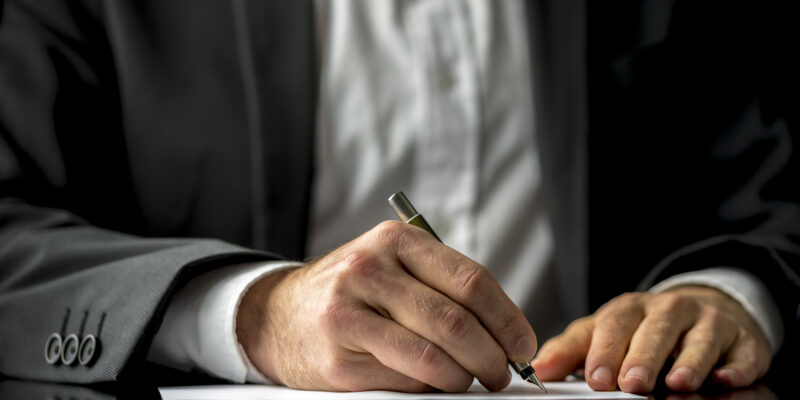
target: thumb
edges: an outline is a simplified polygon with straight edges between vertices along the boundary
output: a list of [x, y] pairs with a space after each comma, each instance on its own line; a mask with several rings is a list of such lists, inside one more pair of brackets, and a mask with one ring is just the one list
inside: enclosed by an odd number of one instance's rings
[[583, 365], [590, 346], [594, 323], [592, 317], [586, 317], [571, 323], [563, 333], [547, 341], [542, 347], [533, 361], [532, 365], [540, 379], [546, 381], [561, 381]]

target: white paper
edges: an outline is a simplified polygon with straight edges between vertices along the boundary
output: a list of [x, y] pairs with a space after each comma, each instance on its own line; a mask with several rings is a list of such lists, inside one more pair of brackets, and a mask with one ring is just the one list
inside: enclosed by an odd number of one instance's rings
[[333, 400], [372, 399], [380, 400], [407, 399], [481, 399], [485, 398], [498, 399], [645, 399], [646, 397], [620, 392], [594, 392], [584, 381], [564, 382], [549, 382], [545, 383], [549, 393], [544, 393], [534, 385], [523, 381], [516, 374], [510, 385], [502, 392], [489, 393], [476, 381], [467, 393], [454, 394], [448, 393], [435, 393], [413, 394], [385, 391], [349, 392], [349, 393], [294, 390], [279, 386], [251, 385], [228, 385], [181, 387], [163, 387], [159, 389], [163, 400], [259, 400], [282, 399], [329, 399]]

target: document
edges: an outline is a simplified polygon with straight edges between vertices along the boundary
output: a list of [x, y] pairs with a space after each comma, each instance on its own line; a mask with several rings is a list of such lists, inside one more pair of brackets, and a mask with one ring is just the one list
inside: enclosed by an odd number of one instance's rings
[[349, 392], [348, 393], [308, 391], [296, 390], [278, 386], [250, 385], [232, 385], [177, 387], [163, 387], [159, 389], [163, 400], [260, 400], [283, 399], [319, 399], [342, 400], [360, 399], [381, 400], [396, 400], [492, 399], [646, 399], [646, 397], [620, 392], [593, 392], [584, 381], [560, 382], [549, 382], [545, 383], [549, 393], [544, 393], [535, 386], [522, 380], [516, 374], [511, 383], [504, 391], [489, 393], [476, 380], [467, 393], [454, 394], [448, 393], [435, 393], [413, 394], [385, 391]]

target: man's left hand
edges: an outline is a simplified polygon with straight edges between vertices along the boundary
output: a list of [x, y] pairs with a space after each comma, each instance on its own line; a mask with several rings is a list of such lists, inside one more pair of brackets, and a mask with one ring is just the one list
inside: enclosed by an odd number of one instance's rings
[[614, 390], [618, 387], [625, 392], [640, 393], [652, 391], [660, 371], [669, 357], [674, 356], [676, 360], [664, 380], [668, 388], [677, 391], [696, 391], [710, 373], [715, 382], [733, 388], [747, 387], [767, 372], [771, 359], [770, 349], [763, 333], [745, 309], [735, 300], [718, 290], [701, 286], [681, 286], [662, 293], [628, 293], [611, 300], [592, 315], [576, 320], [560, 335], [544, 343], [533, 364], [541, 380], [561, 380], [579, 368], [584, 367], [587, 384], [595, 390]]

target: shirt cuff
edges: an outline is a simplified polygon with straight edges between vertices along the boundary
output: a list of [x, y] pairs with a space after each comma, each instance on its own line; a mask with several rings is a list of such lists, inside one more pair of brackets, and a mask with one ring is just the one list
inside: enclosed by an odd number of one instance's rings
[[185, 371], [199, 370], [210, 375], [239, 383], [251, 382], [272, 384], [251, 363], [237, 339], [236, 332], [236, 316], [239, 304], [247, 290], [257, 281], [268, 274], [292, 267], [302, 266], [302, 263], [281, 261], [248, 263], [217, 269], [201, 275], [193, 279], [183, 288], [176, 293], [168, 306], [161, 325], [155, 336], [147, 357], [149, 361]]
[[724, 267], [717, 267], [675, 275], [659, 283], [649, 290], [655, 293], [660, 292], [682, 285], [699, 285], [711, 287], [720, 290], [739, 302], [755, 321], [765, 335], [773, 355], [777, 352], [783, 342], [783, 323], [777, 306], [766, 287], [758, 278], [746, 271], [739, 269]]

